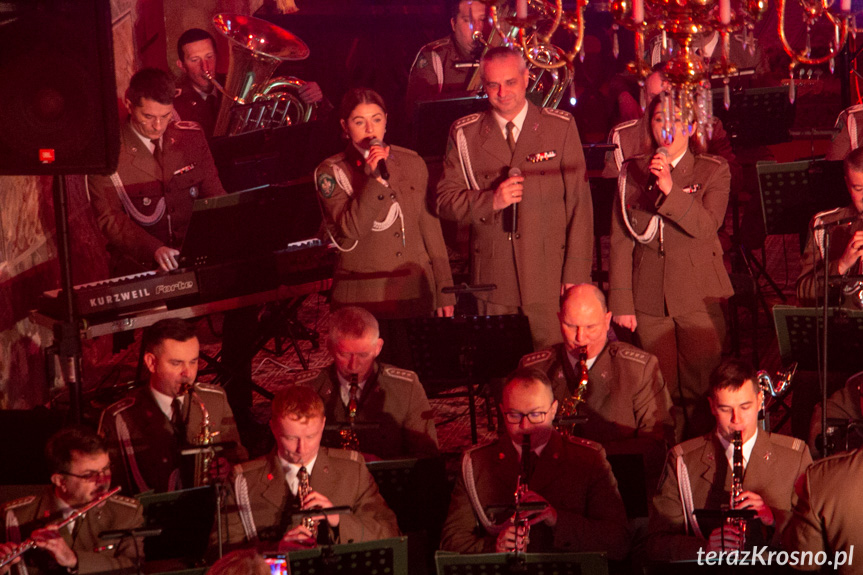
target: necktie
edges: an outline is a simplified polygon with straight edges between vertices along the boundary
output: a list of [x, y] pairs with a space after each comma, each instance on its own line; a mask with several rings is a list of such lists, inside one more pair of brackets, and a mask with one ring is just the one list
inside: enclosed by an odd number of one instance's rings
[[159, 138], [150, 140], [154, 146], [153, 153], [154, 158], [161, 167], [162, 165], [162, 152]]
[[516, 141], [514, 135], [514, 123], [510, 121], [506, 125], [506, 137], [507, 143], [511, 152], [514, 153], [516, 145]]
[[182, 413], [182, 406], [179, 398], [174, 398], [171, 405], [172, 409], [171, 423], [174, 430], [175, 435], [179, 441], [184, 442], [186, 434], [185, 425]]

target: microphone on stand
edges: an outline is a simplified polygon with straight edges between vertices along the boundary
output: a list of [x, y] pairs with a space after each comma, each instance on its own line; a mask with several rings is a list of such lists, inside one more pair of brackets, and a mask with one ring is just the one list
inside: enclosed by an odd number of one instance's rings
[[[377, 168], [381, 177], [385, 180], [389, 181], [390, 177], [384, 158], [378, 162]], [[370, 142], [370, 146], [377, 146], [385, 148], [386, 146], [382, 140], [378, 138], [373, 138]]]
[[[512, 209], [512, 224], [511, 229], [512, 233], [516, 233], [518, 226], [518, 203], [514, 203], [511, 205]], [[517, 177], [523, 175], [519, 168], [515, 167], [511, 167], [508, 173], [508, 177]]]
[[[649, 196], [652, 195], [656, 187], [658, 180], [658, 176], [654, 173], [650, 171], [647, 182], [646, 186], [646, 190]], [[657, 149], [655, 153], [664, 155], [667, 160], [670, 156], [668, 148], [663, 146]]]

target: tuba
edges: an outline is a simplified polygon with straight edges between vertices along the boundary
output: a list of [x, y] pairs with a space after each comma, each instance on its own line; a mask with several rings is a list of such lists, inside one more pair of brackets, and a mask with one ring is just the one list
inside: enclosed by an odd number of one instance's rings
[[[579, 406], [586, 401], [584, 397], [589, 380], [589, 370], [587, 364], [587, 346], [581, 346], [577, 348], [578, 356], [578, 382], [573, 394], [565, 398], [561, 403], [559, 415], [559, 419], [577, 417]], [[574, 424], [561, 423], [557, 424], [558, 431], [566, 435], [573, 435]]]
[[[199, 405], [202, 413], [202, 420], [200, 432], [194, 439], [193, 445], [197, 447], [205, 447], [212, 446], [213, 440], [220, 432], [211, 430], [210, 417], [207, 409], [204, 403], [195, 391], [192, 388], [188, 396]], [[215, 455], [214, 449], [210, 448], [201, 451], [195, 454], [194, 473], [194, 486], [198, 487], [210, 484], [209, 469]]]
[[[742, 433], [739, 431], [735, 431], [732, 440], [733, 449], [732, 466], [732, 484], [730, 500], [730, 509], [734, 510], [738, 509], [738, 501], [743, 491], [743, 476], [744, 472], [742, 446]], [[745, 548], [746, 528], [746, 519], [730, 517], [725, 521], [729, 525], [735, 526], [740, 531], [740, 549]]]
[[213, 136], [234, 135], [260, 129], [274, 128], [306, 122], [313, 118], [317, 104], [306, 105], [299, 96], [299, 89], [307, 83], [295, 77], [271, 77], [282, 61], [297, 61], [306, 59], [310, 52], [306, 44], [296, 36], [281, 28], [263, 20], [237, 14], [217, 14], [213, 20], [215, 28], [229, 40], [231, 54], [225, 86], [221, 86], [209, 73], [208, 78], [223, 95]]

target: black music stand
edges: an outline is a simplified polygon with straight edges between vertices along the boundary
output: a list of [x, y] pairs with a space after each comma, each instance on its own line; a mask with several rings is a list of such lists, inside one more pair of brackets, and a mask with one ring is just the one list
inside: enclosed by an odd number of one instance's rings
[[720, 119], [734, 146], [739, 147], [747, 147], [766, 146], [791, 141], [790, 130], [794, 123], [795, 107], [788, 99], [788, 86], [754, 88], [731, 92], [731, 106], [726, 110], [724, 104], [723, 88], [713, 92], [713, 114]]
[[[475, 445], [478, 441], [474, 399], [485, 383], [494, 378], [503, 378], [516, 368], [521, 357], [533, 350], [528, 318], [521, 315], [501, 315], [497, 316], [472, 316], [441, 318], [420, 318], [408, 320], [408, 332], [414, 367], [427, 393], [430, 398], [468, 397], [472, 441]], [[493, 425], [490, 402], [488, 398], [486, 402], [489, 426]], [[466, 385], [466, 392], [451, 392], [447, 391]]]
[[483, 95], [421, 101], [415, 103], [411, 134], [411, 148], [424, 158], [442, 158], [445, 153], [450, 127], [458, 119], [473, 113], [485, 111], [488, 107], [487, 98]]
[[444, 461], [440, 456], [435, 458], [370, 461], [365, 464], [373, 476], [383, 498], [397, 516], [399, 527], [403, 533], [418, 531], [440, 529], [446, 517], [449, 495]]
[[[842, 452], [846, 452], [863, 447], [863, 420], [857, 419], [833, 418], [827, 418], [827, 436], [825, 456], [830, 456]], [[815, 440], [815, 446], [820, 446], [825, 445], [820, 433]]]
[[531, 553], [519, 554], [518, 559], [511, 553], [475, 554], [460, 554], [438, 551], [435, 556], [437, 575], [475, 575], [479, 573], [483, 575], [509, 575], [513, 573], [532, 575], [546, 574], [565, 575], [608, 575], [608, 563], [605, 553]]
[[594, 243], [597, 266], [592, 275], [593, 280], [600, 286], [608, 281], [608, 271], [603, 271], [602, 258], [602, 246], [601, 237], [610, 235], [614, 201], [615, 196], [618, 190], [617, 185], [619, 181], [615, 178], [591, 177], [589, 183], [593, 204]]
[[137, 496], [143, 508], [146, 528], [160, 528], [163, 532], [157, 536], [144, 538], [144, 554], [148, 562], [155, 561], [173, 560], [191, 566], [203, 559], [209, 545], [209, 536], [214, 524], [216, 510], [216, 493], [212, 485], [159, 494], [145, 493]]
[[321, 546], [307, 550], [292, 551], [287, 554], [291, 575], [323, 575], [349, 573], [353, 575], [367, 575], [387, 573], [395, 575], [407, 573], [408, 566], [407, 555], [407, 536], [367, 542]]
[[[823, 308], [804, 308], [789, 306], [775, 306], [773, 312], [780, 354], [783, 364], [787, 365], [794, 361], [798, 361], [798, 369], [804, 370], [819, 371], [819, 356], [821, 348], [820, 334], [823, 327]], [[829, 352], [828, 363], [834, 370], [851, 373], [855, 373], [863, 369], [863, 311], [852, 311], [844, 309], [829, 309]]]

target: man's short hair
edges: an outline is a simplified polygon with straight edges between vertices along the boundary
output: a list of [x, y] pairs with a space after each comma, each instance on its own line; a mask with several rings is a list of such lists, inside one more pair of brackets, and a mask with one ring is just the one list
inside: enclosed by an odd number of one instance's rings
[[254, 549], [242, 549], [227, 554], [214, 563], [207, 572], [206, 575], [269, 575], [270, 569], [264, 558]]
[[526, 63], [522, 54], [514, 49], [504, 46], [501, 46], [492, 48], [483, 55], [480, 62], [480, 70], [482, 76], [484, 69], [484, 65], [490, 62], [507, 58], [516, 58], [519, 63], [519, 72], [526, 70]]
[[535, 368], [525, 367], [521, 367], [512, 372], [506, 377], [503, 388], [504, 390], [511, 385], [527, 388], [536, 383], [541, 383], [553, 396], [552, 384], [547, 374], [543, 371]]
[[157, 322], [151, 326], [144, 329], [142, 337], [142, 348], [145, 353], [154, 353], [155, 348], [164, 341], [169, 339], [181, 342], [184, 342], [196, 337], [196, 330], [194, 326], [186, 321], [178, 318], [169, 318]]
[[324, 416], [325, 409], [323, 401], [317, 392], [309, 386], [292, 384], [276, 392], [272, 405], [272, 421], [278, 421], [287, 418], [299, 420]]
[[856, 148], [847, 155], [844, 161], [844, 169], [846, 174], [850, 172], [863, 173], [863, 148]]
[[375, 338], [379, 337], [379, 324], [376, 318], [370, 312], [363, 308], [355, 306], [348, 306], [337, 310], [330, 316], [330, 326], [328, 336], [328, 340], [331, 344], [343, 338], [354, 339], [360, 339], [369, 336]]
[[45, 450], [46, 460], [52, 473], [65, 473], [69, 471], [74, 452], [79, 452], [86, 455], [95, 455], [101, 453], [107, 453], [107, 448], [104, 439], [88, 427], [77, 425], [63, 428], [49, 438]]
[[599, 302], [604, 313], [608, 312], [606, 297], [602, 290], [601, 290], [593, 284], [580, 284], [569, 287], [564, 293], [561, 304], [562, 309], [569, 299], [573, 297], [576, 290], [585, 289], [585, 285], [591, 293]]
[[723, 361], [712, 372], [709, 379], [709, 383], [708, 396], [715, 397], [715, 393], [720, 390], [729, 389], [732, 391], [736, 391], [741, 388], [746, 381], [751, 381], [756, 392], [761, 391], [757, 379], [757, 374], [755, 369], [749, 362], [739, 359], [731, 358]]
[[177, 49], [178, 57], [181, 62], [184, 61], [185, 56], [184, 51], [184, 46], [191, 43], [204, 40], [210, 40], [214, 50], [216, 45], [213, 36], [208, 32], [199, 28], [190, 28], [181, 34], [177, 42]]
[[155, 68], [143, 68], [134, 74], [130, 81], [129, 87], [126, 92], [126, 98], [135, 106], [141, 106], [143, 97], [165, 105], [173, 104], [176, 90], [174, 78], [163, 70]]

